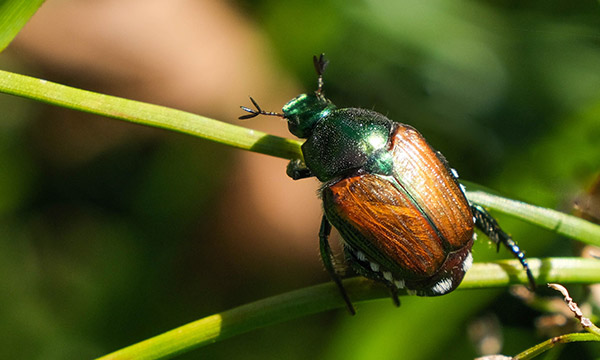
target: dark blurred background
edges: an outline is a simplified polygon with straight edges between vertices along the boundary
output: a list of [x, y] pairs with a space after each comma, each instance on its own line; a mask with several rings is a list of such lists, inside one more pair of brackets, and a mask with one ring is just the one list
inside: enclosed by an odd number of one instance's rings
[[[62, 0], [46, 2], [0, 59], [1, 68], [85, 89], [168, 106], [288, 137], [284, 121], [260, 117], [242, 123], [236, 119], [251, 94], [266, 109], [277, 111], [292, 97], [317, 87], [311, 57], [324, 51], [331, 63], [325, 74], [325, 92], [338, 105], [371, 108], [415, 127], [459, 170], [461, 177], [496, 190], [504, 196], [570, 212], [600, 172], [600, 4], [596, 1], [493, 1], [347, 0], [273, 1]], [[321, 213], [315, 180], [294, 182], [285, 176], [286, 161], [230, 148], [185, 135], [134, 125], [2, 95], [0, 122], [0, 329], [0, 359], [79, 359], [96, 357], [210, 314], [270, 296], [330, 280], [319, 262], [317, 234]], [[472, 358], [488, 351], [513, 355], [549, 337], [539, 326], [541, 314], [504, 290], [460, 291], [438, 298], [402, 298], [403, 306], [395, 309], [389, 299], [358, 305], [358, 315], [351, 317], [342, 309], [274, 326], [211, 345], [180, 357], [184, 359], [411, 359]], [[568, 239], [500, 215], [499, 220], [531, 257], [578, 255], [579, 249]], [[554, 355], [560, 359], [593, 359], [600, 356], [600, 344], [569, 344]], [[511, 256], [481, 237], [474, 249], [475, 262]], [[570, 286], [575, 301], [598, 301], [585, 288]], [[493, 341], [485, 346], [474, 340], [478, 333], [490, 333]]]

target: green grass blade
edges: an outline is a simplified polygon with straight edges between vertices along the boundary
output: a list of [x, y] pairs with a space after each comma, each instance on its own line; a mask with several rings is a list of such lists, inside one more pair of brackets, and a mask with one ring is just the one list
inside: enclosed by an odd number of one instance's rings
[[40, 79], [0, 70], [0, 92], [27, 98], [63, 107], [145, 125], [167, 129], [184, 133], [238, 148], [289, 159], [301, 158], [300, 145], [298, 141], [275, 136], [258, 131], [234, 125], [187, 112], [165, 107], [79, 89]]
[[0, 51], [3, 51], [10, 43], [42, 4], [45, 0], [31, 0], [27, 1], [19, 0], [5, 0], [0, 2]]
[[[345, 304], [339, 294], [335, 284], [331, 282], [298, 290], [264, 299], [195, 321], [102, 357], [98, 360], [145, 359], [165, 359], [237, 335], [267, 326], [335, 308], [344, 308]], [[577, 283], [600, 283], [600, 261], [592, 259], [570, 258], [529, 259], [532, 270], [540, 282]], [[518, 260], [509, 260], [490, 263], [476, 263], [466, 275], [459, 289], [466, 289], [504, 287], [510, 284], [527, 284], [527, 279]], [[390, 293], [386, 287], [361, 277], [344, 280], [344, 286], [353, 302], [359, 302], [388, 297]]]
[[600, 226], [577, 217], [565, 214], [555, 210], [540, 207], [528, 204], [520, 201], [508, 199], [480, 191], [471, 191], [466, 193], [469, 199], [481, 205], [498, 211], [506, 214], [554, 231], [559, 234], [578, 240], [591, 245], [600, 246]]

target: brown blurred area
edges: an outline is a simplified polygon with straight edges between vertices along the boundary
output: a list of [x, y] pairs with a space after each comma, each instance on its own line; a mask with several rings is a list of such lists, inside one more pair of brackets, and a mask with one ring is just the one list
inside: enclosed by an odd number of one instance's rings
[[[278, 65], [261, 33], [239, 10], [227, 2], [187, 0], [167, 1], [131, 1], [98, 0], [94, 1], [50, 1], [45, 3], [11, 45], [10, 51], [37, 76], [76, 87], [180, 109], [283, 136], [290, 136], [283, 121], [272, 118], [259, 118], [241, 123], [236, 119], [241, 114], [240, 105], [248, 105], [250, 93], [264, 108], [278, 110], [289, 99], [301, 92], [297, 84]], [[318, 257], [317, 234], [321, 211], [316, 192], [318, 184], [312, 180], [294, 182], [285, 176], [285, 160], [237, 150], [223, 150], [231, 154], [220, 203], [213, 214], [196, 214], [199, 220], [209, 215], [215, 218], [209, 233], [197, 234], [199, 238], [186, 240], [205, 242], [199, 247], [190, 246], [199, 254], [188, 254], [193, 261], [204, 262], [209, 258], [230, 258], [220, 264], [216, 259], [207, 270], [197, 265], [197, 271], [217, 271], [230, 282], [253, 263], [266, 259], [275, 263], [273, 272], [290, 262], [310, 268], [319, 276], [322, 272]], [[59, 108], [49, 108], [34, 131], [42, 155], [50, 167], [69, 168], [91, 161], [106, 151], [130, 142], [158, 141], [174, 134]], [[211, 152], [201, 156], [222, 156]], [[208, 167], [205, 176], [213, 176]]]
[[[325, 75], [325, 92], [337, 106], [369, 108], [417, 128], [465, 179], [509, 198], [570, 212], [573, 198], [598, 177], [600, 103], [600, 14], [598, 2], [401, 1], [151, 0], [47, 0], [0, 57], [0, 68], [87, 90], [166, 106], [291, 138], [282, 119], [263, 116], [244, 121], [237, 119], [250, 94], [266, 110], [278, 111], [290, 99], [317, 86], [309, 56], [323, 52], [331, 62]], [[316, 180], [291, 181], [285, 174], [286, 161], [229, 147], [186, 135], [92, 115], [3, 94], [0, 98], [0, 285], [0, 359], [91, 359], [135, 343], [194, 320], [241, 305], [329, 280], [319, 260], [317, 235], [321, 213]], [[343, 308], [256, 330], [182, 355], [181, 359], [451, 359], [476, 358], [479, 346], [468, 337], [472, 319], [492, 318], [492, 326], [501, 325], [504, 354], [516, 354], [542, 341], [535, 326], [540, 306], [529, 306], [503, 289], [480, 289], [433, 298], [403, 297], [400, 309], [392, 306], [390, 299], [357, 304], [357, 316], [349, 317]], [[576, 256], [574, 240], [496, 212], [491, 212], [530, 258]], [[566, 344], [556, 359], [598, 359], [600, 353], [595, 343]], [[507, 251], [497, 252], [487, 238], [480, 236], [473, 249], [475, 263], [512, 257]], [[593, 220], [599, 215], [592, 191], [577, 198], [578, 211]], [[586, 299], [587, 286], [574, 284], [568, 289], [579, 304], [599, 302], [596, 290]]]

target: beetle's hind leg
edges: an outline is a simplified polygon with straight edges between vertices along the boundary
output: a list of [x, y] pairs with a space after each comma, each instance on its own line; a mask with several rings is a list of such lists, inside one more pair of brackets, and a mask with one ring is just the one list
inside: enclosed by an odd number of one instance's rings
[[336, 271], [332, 251], [328, 240], [332, 227], [330, 223], [324, 215], [323, 215], [319, 233], [320, 245], [320, 252], [323, 263], [330, 276], [337, 286], [346, 304], [347, 308], [351, 315], [355, 315], [355, 310], [351, 302], [339, 276]]
[[499, 249], [501, 243], [517, 258], [525, 270], [532, 290], [535, 289], [536, 285], [535, 280], [532, 274], [527, 261], [523, 252], [507, 233], [502, 230], [496, 221], [482, 206], [475, 204], [471, 204], [471, 208], [475, 219], [475, 226], [479, 229], [495, 243]]

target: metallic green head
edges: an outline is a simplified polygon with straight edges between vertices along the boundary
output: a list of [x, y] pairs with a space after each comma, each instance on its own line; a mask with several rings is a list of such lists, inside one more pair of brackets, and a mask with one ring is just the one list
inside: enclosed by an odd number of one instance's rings
[[308, 138], [311, 134], [314, 128], [318, 122], [329, 114], [329, 113], [337, 107], [327, 99], [319, 92], [312, 94], [302, 94], [291, 100], [282, 108], [284, 117], [288, 122], [289, 131], [299, 138]]

